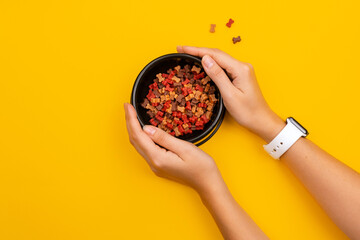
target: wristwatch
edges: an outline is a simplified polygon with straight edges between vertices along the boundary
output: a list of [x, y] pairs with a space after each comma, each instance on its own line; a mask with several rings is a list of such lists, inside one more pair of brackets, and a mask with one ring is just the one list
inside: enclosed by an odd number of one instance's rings
[[309, 134], [307, 130], [299, 123], [294, 119], [295, 118], [290, 117], [286, 119], [286, 121], [287, 125], [283, 128], [281, 132], [268, 144], [263, 146], [266, 151], [275, 159], [279, 159], [300, 137], [305, 137]]

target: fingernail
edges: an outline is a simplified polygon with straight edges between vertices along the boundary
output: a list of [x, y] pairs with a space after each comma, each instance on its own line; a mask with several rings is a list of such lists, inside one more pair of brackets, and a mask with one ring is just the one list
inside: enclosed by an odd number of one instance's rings
[[147, 125], [146, 124], [143, 128], [144, 131], [150, 135], [153, 135], [155, 133], [156, 129], [155, 127]]
[[203, 62], [205, 66], [205, 67], [210, 68], [213, 66], [214, 62], [209, 56], [205, 55], [203, 58]]

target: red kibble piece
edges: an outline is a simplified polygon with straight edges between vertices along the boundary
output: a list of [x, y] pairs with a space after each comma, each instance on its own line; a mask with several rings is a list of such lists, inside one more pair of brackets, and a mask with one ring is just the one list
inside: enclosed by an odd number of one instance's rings
[[185, 109], [190, 110], [191, 110], [191, 105], [189, 101], [188, 102], [187, 100]]
[[189, 79], [187, 79], [181, 83], [183, 84], [181, 85], [185, 85], [189, 83], [190, 82]]
[[147, 96], [148, 100], [152, 101], [151, 100], [151, 99], [156, 97], [154, 93], [150, 90], [149, 91], [149, 92]]
[[169, 91], [170, 92], [174, 91], [174, 88], [171, 88], [170, 85], [167, 84], [165, 90]]
[[176, 72], [176, 71], [177, 70], [173, 71], [169, 74], [168, 79], [170, 79], [175, 76]]
[[196, 126], [196, 130], [203, 130], [204, 126], [202, 125], [200, 126]]
[[183, 123], [183, 121], [179, 120], [174, 120], [174, 123], [178, 125], [182, 125]]
[[191, 117], [189, 119], [191, 123], [195, 123], [197, 121], [197, 117], [195, 116]]
[[205, 73], [203, 71], [202, 73], [194, 75], [194, 79], [196, 80], [201, 79], [205, 77]]
[[163, 121], [163, 118], [157, 115], [154, 117], [161, 122]]
[[166, 105], [166, 108], [170, 107], [171, 101], [172, 100], [169, 100], [165, 102], [164, 105], [165, 107]]
[[198, 107], [205, 108], [208, 106], [204, 103], [198, 103]]
[[201, 115], [201, 120], [205, 121], [203, 122], [206, 123], [210, 120], [208, 119], [207, 118], [204, 114], [202, 117]]
[[163, 117], [164, 113], [165, 112], [159, 111], [158, 111], [156, 115], [162, 117]]
[[241, 41], [241, 40], [240, 36], [236, 37], [237, 38], [234, 37], [232, 38], [233, 44], [237, 44], [236, 43]]
[[170, 101], [166, 101], [163, 106], [162, 111], [166, 111], [170, 106], [171, 101], [169, 100]]
[[182, 92], [183, 95], [186, 96], [189, 94], [188, 91], [188, 89], [186, 88], [181, 88]]
[[204, 125], [204, 121], [200, 120], [198, 120], [195, 124], [195, 126], [203, 126]]
[[230, 18], [228, 22], [227, 24], [226, 22], [226, 26], [230, 28], [234, 22], [235, 21]]
[[184, 123], [188, 123], [189, 121], [187, 117], [187, 115], [183, 114], [182, 117], [181, 117]]
[[173, 125], [171, 123], [167, 123], [166, 125], [169, 129], [173, 129]]
[[150, 123], [155, 126], [157, 126], [159, 124], [153, 119], [154, 118], [150, 119]]
[[174, 82], [172, 79], [168, 79], [166, 80], [168, 84], [172, 85]]
[[178, 129], [180, 133], [184, 133], [185, 131], [182, 126], [181, 124], [180, 126], [179, 124]]
[[175, 136], [175, 132], [173, 131], [172, 130], [169, 134], [173, 136]]
[[148, 87], [151, 89], [158, 89], [158, 87], [157, 82], [155, 82]]
[[171, 79], [167, 79], [163, 81], [163, 85], [167, 85], [165, 86], [169, 85], [169, 86], [173, 84], [173, 81]]
[[174, 111], [172, 115], [175, 117], [180, 118], [181, 118], [181, 114], [182, 116], [181, 112], [177, 111]]
[[201, 86], [197, 84], [195, 88], [195, 90], [202, 92], [203, 92], [203, 87], [201, 87]]
[[185, 132], [185, 134], [191, 134], [192, 132], [192, 130], [191, 129], [187, 129]]

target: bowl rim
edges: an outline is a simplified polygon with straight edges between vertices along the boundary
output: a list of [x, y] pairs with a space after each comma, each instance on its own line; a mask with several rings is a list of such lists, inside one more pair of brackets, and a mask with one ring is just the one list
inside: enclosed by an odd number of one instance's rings
[[[177, 57], [180, 58], [189, 58], [194, 61], [201, 65], [201, 58], [187, 54], [181, 53], [169, 53], [171, 54], [166, 54], [156, 58], [149, 62], [140, 72], [136, 78], [132, 89], [130, 102], [134, 107], [136, 112], [138, 113], [136, 105], [133, 104], [136, 102], [135, 95], [136, 90], [138, 89], [140, 80], [151, 67], [155, 65], [159, 62], [164, 60], [164, 59]], [[209, 128], [202, 132], [198, 135], [192, 138], [185, 140], [194, 144], [197, 142], [204, 139], [198, 146], [204, 143], [212, 137], [218, 129], [222, 123], [224, 117], [225, 109], [220, 91], [219, 92], [219, 108], [218, 112]], [[137, 115], [137, 118], [142, 128], [145, 124], [140, 118], [138, 114]]]

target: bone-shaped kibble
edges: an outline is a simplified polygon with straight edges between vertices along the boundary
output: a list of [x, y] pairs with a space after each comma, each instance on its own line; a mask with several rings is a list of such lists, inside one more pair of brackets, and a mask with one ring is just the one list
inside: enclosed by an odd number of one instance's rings
[[237, 44], [236, 43], [241, 41], [241, 40], [240, 36], [236, 37], [237, 38], [234, 37], [232, 38], [233, 44]]
[[226, 26], [230, 28], [231, 26], [234, 22], [235, 21], [230, 18], [228, 22], [227, 24], [226, 22]]
[[210, 31], [210, 33], [215, 33], [215, 30], [216, 24], [211, 24]]

